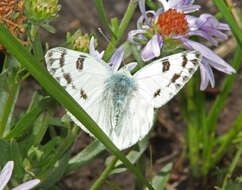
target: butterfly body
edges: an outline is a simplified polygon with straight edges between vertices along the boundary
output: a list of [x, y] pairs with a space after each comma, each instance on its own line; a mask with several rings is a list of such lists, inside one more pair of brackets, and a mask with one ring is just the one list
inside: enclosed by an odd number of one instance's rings
[[[196, 70], [201, 59], [200, 53], [193, 51], [189, 51], [173, 55], [157, 60], [142, 68], [133, 75], [124, 67], [116, 71], [111, 70], [107, 63], [88, 54], [62, 48], [55, 48], [48, 51], [45, 57], [48, 70], [54, 77], [65, 89], [84, 109], [94, 120], [119, 149], [126, 149], [136, 143], [147, 135], [153, 124], [154, 113], [154, 109], [160, 107], [169, 101], [186, 83], [191, 77]], [[81, 127], [84, 131], [89, 132], [71, 113], [67, 112], [75, 123]]]

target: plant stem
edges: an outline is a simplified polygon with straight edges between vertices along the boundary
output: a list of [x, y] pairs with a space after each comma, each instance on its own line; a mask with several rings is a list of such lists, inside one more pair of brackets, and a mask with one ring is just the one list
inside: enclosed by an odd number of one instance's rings
[[128, 7], [122, 20], [120, 24], [116, 40], [113, 36], [111, 42], [109, 43], [107, 48], [104, 54], [103, 60], [108, 61], [110, 58], [115, 49], [116, 46], [123, 35], [123, 34], [129, 23], [136, 8], [138, 0], [130, 0]]
[[91, 190], [97, 190], [108, 176], [110, 172], [111, 172], [115, 165], [118, 160], [118, 157], [114, 157], [112, 161], [110, 163], [105, 169], [103, 172], [92, 186], [90, 189]]

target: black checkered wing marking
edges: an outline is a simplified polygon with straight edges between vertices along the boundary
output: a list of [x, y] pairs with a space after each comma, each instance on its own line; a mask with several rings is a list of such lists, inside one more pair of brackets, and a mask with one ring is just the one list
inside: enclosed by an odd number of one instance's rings
[[181, 53], [175, 54], [155, 61], [144, 67], [140, 71], [136, 72], [134, 76], [137, 82], [137, 89], [148, 101], [152, 102], [155, 108], [160, 107], [168, 102], [173, 96], [177, 94], [182, 87], [187, 83], [197, 69], [199, 64], [201, 60], [201, 56], [199, 52], [195, 51], [186, 51]]

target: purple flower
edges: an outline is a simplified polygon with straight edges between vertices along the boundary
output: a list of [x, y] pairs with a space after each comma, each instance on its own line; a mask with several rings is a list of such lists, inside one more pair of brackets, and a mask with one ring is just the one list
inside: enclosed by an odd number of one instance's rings
[[201, 84], [200, 89], [203, 90], [207, 88], [209, 82], [214, 88], [215, 82], [211, 67], [212, 67], [222, 72], [229, 74], [235, 73], [235, 70], [211, 50], [205, 46], [195, 41], [189, 40], [189, 36], [198, 36], [204, 38], [214, 45], [218, 45], [215, 37], [225, 40], [227, 39], [227, 35], [222, 32], [222, 30], [230, 30], [228, 25], [220, 22], [213, 16], [209, 14], [203, 14], [198, 17], [188, 15], [184, 15], [188, 13], [194, 12], [200, 9], [200, 5], [193, 5], [194, 0], [159, 0], [162, 4], [164, 6], [156, 11], [145, 11], [145, 0], [140, 0], [139, 3], [140, 10], [142, 14], [137, 22], [137, 30], [133, 30], [129, 32], [129, 41], [137, 45], [138, 49], [142, 49], [142, 45], [145, 41], [145, 45], [141, 52], [141, 56], [144, 61], [148, 61], [156, 57], [160, 57], [160, 49], [164, 47], [169, 50], [168, 41], [181, 44], [184, 48], [199, 51], [203, 57], [200, 64], [201, 80]]
[[[14, 166], [14, 162], [12, 161], [8, 161], [5, 165], [1, 172], [0, 173], [0, 190], [4, 190], [3, 189], [7, 184], [11, 177]], [[29, 190], [33, 188], [35, 186], [40, 183], [40, 180], [38, 179], [33, 179], [35, 180], [31, 180], [20, 185], [12, 189], [13, 190]]]
[[[124, 52], [124, 48], [121, 47], [117, 49], [112, 56], [108, 64], [114, 72], [118, 71], [119, 68], [123, 59]], [[93, 36], [90, 41], [90, 54], [96, 57], [101, 60], [103, 60], [102, 59], [104, 52], [103, 50], [100, 54], [96, 49], [95, 51], [94, 38]], [[136, 67], [137, 63], [136, 62], [132, 62], [126, 65], [125, 64], [125, 69], [126, 68], [130, 71], [134, 69]]]

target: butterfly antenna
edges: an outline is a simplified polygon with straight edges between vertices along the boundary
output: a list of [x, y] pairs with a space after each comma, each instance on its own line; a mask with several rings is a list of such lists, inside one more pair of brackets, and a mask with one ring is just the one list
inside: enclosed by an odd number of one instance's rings
[[99, 33], [103, 36], [105, 40], [113, 46], [114, 46], [110, 39], [104, 34], [103, 30], [99, 27], [98, 28]]

